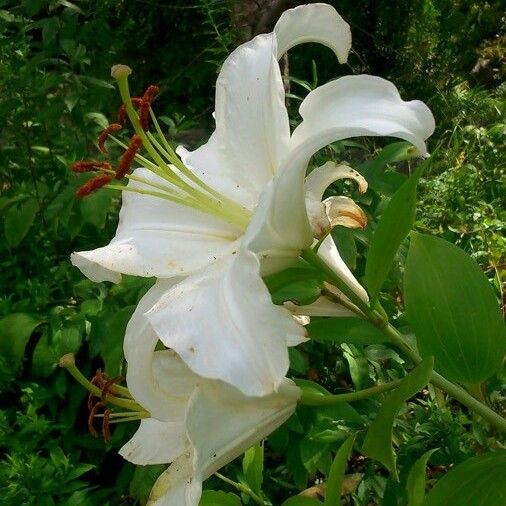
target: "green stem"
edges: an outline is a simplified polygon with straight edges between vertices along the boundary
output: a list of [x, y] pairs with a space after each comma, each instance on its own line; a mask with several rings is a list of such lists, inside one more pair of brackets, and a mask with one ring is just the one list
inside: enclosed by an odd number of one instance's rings
[[221, 480], [230, 485], [240, 492], [245, 494], [251, 497], [257, 504], [262, 506], [266, 506], [265, 502], [260, 496], [256, 494], [248, 487], [240, 483], [238, 483], [215, 471], [214, 475]]
[[[355, 294], [351, 289], [332, 269], [328, 264], [311, 249], [307, 249], [301, 253], [301, 257], [326, 275], [329, 282], [338, 288], [354, 305], [358, 307], [368, 321], [375, 326], [387, 336], [390, 342], [415, 364], [421, 363], [422, 359], [418, 353], [407, 343], [402, 335], [379, 313], [370, 307]], [[431, 383], [442, 390], [465, 406], [478, 414], [485, 420], [499, 430], [506, 433], [506, 420], [471, 395], [463, 388], [449, 381], [434, 370], [431, 376]]]
[[309, 392], [303, 392], [299, 403], [303, 405], [314, 406], [325, 406], [345, 402], [352, 402], [357, 401], [378, 395], [381, 393], [397, 388], [401, 382], [401, 379], [365, 389], [353, 392], [341, 394], [321, 394]]

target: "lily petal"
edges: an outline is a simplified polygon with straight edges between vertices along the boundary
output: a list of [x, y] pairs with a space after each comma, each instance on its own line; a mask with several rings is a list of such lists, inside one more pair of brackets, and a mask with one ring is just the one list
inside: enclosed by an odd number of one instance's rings
[[140, 301], [127, 326], [124, 343], [124, 352], [128, 365], [126, 379], [128, 387], [133, 397], [155, 418], [166, 421], [183, 421], [187, 402], [197, 380], [195, 376], [171, 350], [154, 352], [159, 337], [152, 328], [144, 313], [152, 307], [158, 299], [181, 279], [172, 280], [159, 280], [144, 296]]
[[349, 166], [344, 164], [336, 164], [335, 162], [329, 161], [311, 171], [305, 180], [306, 192], [312, 195], [316, 199], [321, 202], [325, 191], [331, 184], [341, 179], [352, 179], [357, 183], [360, 194], [368, 190], [368, 184], [365, 178], [358, 172]]
[[194, 169], [199, 176], [218, 190], [252, 210], [264, 186], [277, 171], [288, 149], [290, 133], [287, 111], [284, 102], [284, 89], [277, 60], [291, 47], [304, 42], [319, 42], [331, 48], [342, 62], [346, 61], [351, 44], [350, 28], [332, 7], [324, 4], [312, 4], [283, 12], [272, 33], [259, 35], [233, 51], [223, 64], [216, 84], [216, 108], [215, 112], [216, 128], [208, 143], [191, 153], [180, 147], [178, 151], [186, 164]]
[[270, 295], [259, 274], [259, 261], [252, 252], [241, 249], [237, 254], [219, 261], [186, 279], [167, 292], [146, 315], [161, 341], [168, 347], [176, 351], [192, 371], [205, 378], [221, 380], [236, 387], [246, 395], [261, 396], [276, 391], [283, 379], [289, 367], [287, 345], [305, 341], [305, 330], [295, 322], [287, 310], [272, 303]]
[[374, 76], [366, 75], [344, 76], [321, 86], [309, 93], [301, 105], [299, 111], [304, 121], [293, 132], [291, 140], [291, 154], [285, 162], [287, 166], [305, 166], [312, 155], [324, 146], [341, 139], [359, 136], [387, 136], [400, 138], [412, 143], [422, 155], [426, 154], [425, 140], [433, 133], [435, 126], [433, 115], [424, 103], [417, 100], [406, 102], [402, 100], [397, 89], [390, 81]]
[[[122, 203], [116, 235], [108, 245], [94, 250], [75, 253], [71, 256], [72, 263], [93, 281], [119, 281], [118, 273], [150, 277], [166, 278], [185, 275], [196, 270], [233, 250], [233, 243], [241, 233], [237, 228], [219, 219], [190, 207], [182, 205], [157, 197], [124, 191], [122, 197]], [[168, 184], [164, 180], [146, 169], [141, 168], [134, 171], [134, 175], [157, 184]], [[130, 180], [128, 188], [153, 189], [141, 183]]]
[[343, 306], [332, 301], [326, 297], [322, 296], [317, 299], [316, 301], [309, 305], [297, 305], [291, 302], [285, 302], [283, 305], [295, 315], [310, 317], [312, 316], [327, 317], [346, 317], [351, 316], [355, 317], [357, 314]]
[[186, 444], [187, 442], [184, 421], [176, 422], [164, 422], [151, 418], [141, 420], [139, 428], [131, 439], [119, 450], [119, 454], [127, 460], [137, 465], [165, 464], [173, 461], [186, 451]]
[[349, 228], [365, 228], [367, 225], [367, 217], [365, 213], [351, 198], [344, 196], [332, 196], [323, 201], [324, 208], [330, 224], [330, 228], [340, 225]]

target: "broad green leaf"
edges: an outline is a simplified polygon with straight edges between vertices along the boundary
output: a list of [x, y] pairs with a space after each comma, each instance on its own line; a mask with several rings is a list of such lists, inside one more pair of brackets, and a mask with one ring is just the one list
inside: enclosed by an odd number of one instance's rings
[[21, 204], [19, 207], [15, 205], [10, 208], [6, 215], [4, 225], [5, 237], [9, 246], [12, 248], [18, 246], [28, 232], [34, 221], [38, 208], [38, 204], [36, 200], [31, 198]]
[[339, 344], [344, 343], [360, 345], [379, 344], [387, 341], [386, 336], [374, 326], [368, 322], [362, 319], [353, 317], [338, 317], [340, 318], [313, 319], [306, 327], [311, 338], [317, 341], [325, 344], [330, 343]]
[[502, 450], [468, 459], [451, 470], [438, 481], [426, 497], [423, 506], [504, 506], [506, 502], [506, 451]]
[[390, 270], [399, 246], [411, 229], [414, 223], [416, 207], [416, 187], [425, 166], [423, 163], [418, 169], [395, 193], [384, 211], [374, 232], [368, 253], [365, 271], [365, 283], [372, 301], [376, 299]]
[[299, 495], [290, 498], [283, 502], [281, 506], [322, 506], [322, 502], [316, 499]]
[[355, 439], [355, 435], [352, 435], [343, 443], [337, 452], [328, 475], [324, 506], [341, 506], [341, 497], [343, 480], [348, 461], [353, 445]]
[[13, 313], [5, 317], [0, 320], [0, 354], [5, 358], [7, 362], [14, 370], [19, 368], [22, 363], [26, 347], [33, 332], [43, 321], [40, 319], [24, 313]]
[[408, 476], [406, 485], [408, 496], [408, 506], [421, 506], [425, 497], [426, 480], [425, 476], [427, 463], [430, 457], [438, 449], [431, 449], [422, 455], [413, 465]]
[[371, 424], [367, 432], [363, 446], [362, 451], [365, 455], [377, 460], [385, 466], [397, 480], [396, 458], [392, 447], [393, 425], [396, 416], [406, 401], [418, 392], [428, 383], [433, 367], [433, 358], [427, 358], [408, 374], [403, 379], [398, 388], [387, 395], [380, 408], [375, 419]]
[[202, 497], [199, 504], [201, 506], [242, 506], [242, 503], [240, 499], [236, 494], [219, 491], [207, 490], [203, 492]]
[[243, 474], [247, 484], [256, 494], [259, 494], [261, 490], [263, 479], [263, 473], [264, 451], [263, 445], [257, 444], [246, 451], [243, 458], [242, 463]]
[[453, 381], [457, 381], [467, 385], [479, 384], [499, 370], [506, 353], [506, 338], [505, 329], [493, 289], [477, 264], [461, 249], [441, 239], [416, 233], [412, 236], [407, 262], [404, 280], [404, 287], [406, 306], [409, 323], [417, 337], [417, 346], [422, 356], [434, 356], [436, 369]]
[[333, 228], [331, 234], [335, 242], [341, 257], [348, 267], [353, 271], [356, 269], [357, 249], [353, 231], [347, 228], [338, 225], [337, 227]]
[[108, 212], [111, 208], [113, 200], [113, 192], [103, 189], [100, 191], [96, 192], [91, 195], [84, 198], [79, 201], [80, 205], [81, 214], [84, 222], [87, 222], [98, 228], [103, 228], [105, 224]]

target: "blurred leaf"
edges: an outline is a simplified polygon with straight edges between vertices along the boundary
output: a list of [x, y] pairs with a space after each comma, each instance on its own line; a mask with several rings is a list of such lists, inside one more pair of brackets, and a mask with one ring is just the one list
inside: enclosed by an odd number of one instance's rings
[[166, 469], [166, 465], [150, 465], [142, 466], [135, 466], [135, 471], [129, 487], [129, 491], [132, 498], [137, 499], [142, 504], [146, 504], [153, 486], [156, 480], [160, 475]]
[[468, 459], [451, 470], [438, 481], [426, 497], [423, 506], [502, 506], [506, 503], [506, 481], [504, 477], [506, 473], [506, 451], [502, 450], [493, 453], [489, 453]]
[[40, 319], [24, 313], [13, 313], [5, 317], [0, 320], [0, 353], [14, 369], [19, 368], [22, 363], [26, 346], [33, 332], [43, 321]]
[[457, 381], [469, 385], [478, 384], [490, 377], [500, 369], [506, 352], [506, 336], [504, 326], [494, 292], [487, 279], [477, 264], [460, 248], [441, 239], [416, 233], [412, 236], [405, 273], [404, 286], [406, 305], [409, 322], [417, 337], [417, 345], [422, 356], [434, 356], [436, 369], [453, 381]]
[[326, 344], [329, 343], [338, 344], [345, 343], [361, 345], [376, 344], [382, 343], [388, 340], [383, 333], [370, 323], [362, 319], [353, 317], [337, 317], [339, 318], [312, 319], [310, 324], [305, 327], [313, 340]]
[[299, 495], [290, 498], [283, 502], [281, 506], [320, 506], [324, 503], [316, 499]]
[[362, 451], [366, 456], [377, 460], [385, 466], [397, 480], [396, 458], [392, 447], [393, 425], [396, 416], [406, 401], [422, 389], [428, 382], [432, 372], [433, 364], [433, 358], [427, 358], [404, 377], [398, 388], [387, 395], [381, 406], [374, 420], [369, 427], [363, 444]]
[[227, 493], [222, 491], [204, 490], [199, 505], [202, 506], [241, 506], [242, 504], [241, 500], [237, 495], [232, 493]]
[[353, 231], [341, 226], [337, 226], [332, 229], [331, 233], [341, 257], [348, 267], [353, 271], [356, 269], [357, 249], [354, 236]]
[[246, 451], [243, 458], [242, 463], [243, 474], [247, 484], [256, 494], [260, 493], [262, 487], [264, 458], [264, 450], [263, 445], [257, 444]]
[[327, 483], [324, 506], [341, 506], [341, 502], [342, 486], [347, 464], [353, 445], [355, 439], [355, 435], [351, 435], [340, 447], [336, 454], [327, 479]]
[[5, 236], [10, 247], [12, 248], [18, 246], [28, 232], [34, 221], [38, 208], [38, 202], [33, 198], [31, 198], [22, 203], [19, 207], [15, 205], [10, 208], [6, 215], [4, 224]]
[[383, 213], [373, 235], [368, 253], [364, 279], [371, 298], [374, 302], [377, 297], [390, 270], [399, 246], [413, 226], [416, 208], [416, 187], [425, 165], [422, 165], [397, 191], [392, 198]]
[[431, 449], [422, 455], [413, 465], [410, 470], [407, 480], [406, 486], [408, 494], [408, 506], [421, 506], [425, 497], [426, 479], [426, 469], [427, 463], [430, 457], [437, 449]]
[[102, 189], [80, 200], [80, 204], [81, 214], [84, 221], [100, 229], [104, 227], [109, 210], [111, 209], [113, 197], [113, 192], [106, 189]]

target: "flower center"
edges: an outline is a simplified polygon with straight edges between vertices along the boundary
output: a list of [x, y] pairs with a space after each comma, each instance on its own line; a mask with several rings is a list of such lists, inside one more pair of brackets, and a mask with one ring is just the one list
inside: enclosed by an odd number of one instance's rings
[[[73, 172], [99, 172], [96, 176], [80, 187], [76, 193], [77, 197], [84, 197], [103, 187], [116, 190], [133, 192], [165, 199], [217, 217], [244, 230], [250, 222], [251, 212], [245, 208], [214, 189], [197, 176], [191, 169], [186, 166], [176, 153], [163, 133], [151, 106], [158, 92], [158, 87], [150, 85], [142, 97], [130, 97], [128, 78], [132, 70], [124, 65], [114, 65], [111, 71], [112, 77], [116, 79], [123, 103], [118, 114], [118, 123], [112, 123], [101, 132], [98, 141], [98, 146], [102, 153], [107, 154], [106, 141], [110, 139], [125, 150], [114, 171], [109, 162], [90, 160], [75, 162], [72, 167]], [[162, 180], [157, 182], [128, 173], [134, 159]], [[127, 145], [113, 135], [125, 126], [127, 116], [135, 132]], [[135, 185], [116, 184], [112, 181], [125, 179], [140, 183]], [[139, 153], [142, 147], [146, 151], [145, 156]], [[155, 133], [150, 131], [150, 124], [154, 125]]]

